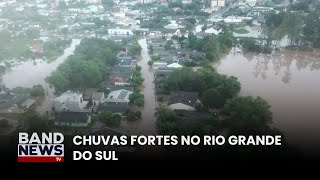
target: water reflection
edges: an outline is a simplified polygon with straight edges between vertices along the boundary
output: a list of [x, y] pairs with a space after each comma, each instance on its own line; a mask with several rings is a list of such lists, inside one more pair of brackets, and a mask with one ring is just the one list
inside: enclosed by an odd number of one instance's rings
[[220, 63], [216, 65], [217, 69], [220, 73], [237, 76], [242, 85], [241, 95], [261, 96], [265, 99], [272, 105], [273, 117], [276, 126], [285, 131], [290, 141], [299, 145], [304, 148], [311, 148], [311, 144], [320, 146], [320, 98], [320, 51], [318, 50], [304, 52], [291, 50], [284, 50], [281, 52], [277, 52], [271, 55], [258, 54], [248, 53], [243, 55], [231, 53], [222, 59]]

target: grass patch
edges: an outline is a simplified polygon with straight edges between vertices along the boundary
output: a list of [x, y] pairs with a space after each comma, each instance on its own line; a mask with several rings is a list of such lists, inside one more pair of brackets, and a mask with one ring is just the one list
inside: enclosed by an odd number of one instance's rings
[[234, 32], [240, 34], [246, 34], [250, 32], [244, 28], [237, 28], [239, 29], [235, 29]]

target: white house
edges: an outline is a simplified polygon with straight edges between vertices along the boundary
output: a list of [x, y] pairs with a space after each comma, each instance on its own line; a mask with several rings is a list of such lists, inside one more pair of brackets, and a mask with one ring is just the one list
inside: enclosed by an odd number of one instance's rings
[[155, 1], [153, 0], [140, 0], [141, 5], [142, 4], [146, 4], [153, 3]]
[[169, 68], [176, 68], [174, 69], [178, 68], [182, 68], [183, 66], [177, 63], [173, 63], [166, 66]]
[[156, 70], [160, 68], [166, 68], [167, 66], [167, 62], [154, 62], [152, 66], [153, 69]]
[[133, 35], [133, 34], [132, 30], [126, 29], [114, 28], [116, 29], [108, 29], [108, 34], [111, 35]]
[[218, 30], [215, 29], [211, 27], [211, 28], [206, 29], [205, 32], [205, 33], [209, 34], [218, 35], [220, 32], [221, 34], [222, 29]]
[[172, 20], [169, 22], [171, 23], [163, 27], [166, 29], [175, 29], [184, 28], [184, 26], [177, 24], [178, 23], [174, 20]]
[[80, 127], [87, 127], [91, 122], [91, 116], [89, 113], [81, 112], [59, 112], [54, 119], [54, 125], [59, 126], [63, 126]]
[[91, 106], [88, 106], [89, 101], [84, 101], [83, 98], [82, 94], [69, 91], [67, 91], [60, 96], [54, 99], [53, 102], [53, 107], [56, 112], [61, 112], [65, 111], [70, 112], [91, 112], [92, 108]]
[[130, 95], [134, 92], [123, 89], [120, 89], [120, 90], [110, 92], [105, 100], [106, 103], [111, 104], [129, 104], [130, 100], [129, 99]]
[[195, 108], [192, 106], [187, 105], [182, 103], [174, 103], [176, 104], [172, 104], [168, 106], [169, 109], [174, 110], [182, 110], [195, 111]]
[[224, 7], [225, 5], [225, 0], [211, 0], [211, 7], [214, 8]]

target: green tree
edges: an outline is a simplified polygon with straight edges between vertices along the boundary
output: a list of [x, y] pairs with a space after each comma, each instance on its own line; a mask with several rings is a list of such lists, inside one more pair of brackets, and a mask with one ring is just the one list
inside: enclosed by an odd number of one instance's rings
[[154, 65], [153, 64], [153, 61], [150, 61], [149, 59], [148, 64], [150, 66]]
[[119, 126], [121, 121], [121, 116], [119, 115], [113, 115], [111, 111], [102, 111], [99, 115], [99, 120], [103, 122], [107, 125], [112, 126]]
[[139, 91], [134, 91], [134, 93], [132, 93], [129, 97], [130, 103], [131, 103], [135, 104], [139, 106], [143, 106], [144, 104], [144, 96], [142, 93], [141, 95]]
[[136, 56], [141, 55], [142, 48], [141, 48], [140, 44], [136, 43], [135, 43], [131, 45], [129, 49], [129, 53], [133, 56]]
[[223, 106], [224, 102], [224, 98], [220, 93], [219, 91], [213, 88], [205, 91], [202, 96], [201, 101], [202, 102], [204, 106], [206, 106], [210, 108], [221, 108]]
[[142, 116], [142, 115], [141, 111], [137, 111], [135, 112], [136, 116], [136, 117], [140, 119]]
[[86, 38], [81, 41], [79, 46], [75, 49], [74, 55], [69, 56], [67, 60], [58, 67], [46, 80], [49, 84], [53, 85], [57, 92], [62, 92], [71, 89], [77, 88], [96, 87], [100, 84], [103, 79], [109, 68], [108, 67], [112, 66], [116, 63], [117, 59], [116, 55], [121, 49], [120, 45], [113, 41], [100, 39], [96, 38]]
[[44, 95], [45, 93], [45, 91], [43, 87], [41, 86], [43, 85], [38, 84], [40, 85], [37, 85], [33, 86], [33, 87], [30, 92], [30, 95], [34, 97], [39, 97]]
[[46, 115], [42, 115], [37, 113], [33, 111], [27, 111], [27, 112], [23, 114], [22, 118], [23, 126], [24, 130], [25, 130], [29, 133], [38, 132], [36, 133], [48, 132], [49, 130], [48, 122], [48, 118]]
[[156, 125], [158, 129], [160, 134], [174, 134], [175, 132], [175, 126], [174, 121], [176, 118], [176, 117], [175, 113], [171, 110], [163, 106], [161, 106], [157, 108], [156, 109], [155, 115], [157, 119], [156, 124]]
[[40, 37], [40, 31], [36, 29], [29, 29], [25, 31], [26, 36], [30, 39], [36, 39]]
[[129, 111], [127, 114], [127, 118], [130, 122], [131, 121], [137, 120], [137, 116], [135, 112], [133, 111]]
[[232, 131], [242, 133], [249, 133], [260, 132], [268, 129], [272, 122], [272, 116], [271, 107], [266, 101], [259, 97], [254, 97], [249, 96], [245, 97], [237, 97], [228, 101], [224, 107], [224, 112], [229, 115], [229, 126]]
[[320, 13], [318, 12], [312, 12], [308, 14], [305, 19], [305, 25], [302, 32], [303, 34], [305, 43], [308, 44], [313, 47], [318, 48], [320, 47], [320, 19], [318, 18], [320, 15]]

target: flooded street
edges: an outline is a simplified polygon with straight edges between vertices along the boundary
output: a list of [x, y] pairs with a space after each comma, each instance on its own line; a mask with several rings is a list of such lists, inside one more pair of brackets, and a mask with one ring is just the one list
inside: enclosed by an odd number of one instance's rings
[[232, 75], [238, 78], [242, 86], [241, 95], [260, 96], [269, 102], [272, 107], [273, 117], [275, 126], [284, 131], [290, 143], [299, 147], [306, 151], [312, 151], [312, 147], [320, 145], [320, 133], [319, 129], [320, 125], [320, 54], [319, 50], [312, 52], [303, 52], [286, 50], [282, 53], [279, 52], [273, 55], [262, 55], [248, 54], [244, 55], [231, 53], [222, 59], [220, 63], [216, 65], [218, 72], [229, 75]]
[[72, 55], [77, 45], [79, 45], [81, 41], [80, 39], [73, 39], [70, 47], [66, 48], [63, 55], [62, 55], [54, 61], [50, 62], [47, 62], [41, 59], [27, 61], [19, 65], [13, 67], [4, 74], [1, 79], [3, 85], [10, 89], [20, 86], [23, 87], [28, 87], [30, 88], [35, 85], [41, 84], [45, 88], [46, 92], [46, 97], [45, 95], [44, 100], [41, 105], [37, 107], [37, 111], [44, 112], [50, 109], [50, 101], [54, 96], [53, 94], [54, 90], [45, 82], [45, 78], [51, 74], [55, 70], [56, 70], [59, 65], [65, 61], [68, 56]]
[[[122, 124], [121, 126], [129, 126], [125, 129], [131, 129], [126, 131], [129, 134], [135, 134], [139, 135], [143, 134], [148, 135], [153, 135], [157, 134], [156, 127], [156, 119], [154, 115], [155, 113], [155, 109], [157, 106], [157, 104], [155, 96], [155, 86], [153, 82], [154, 81], [154, 77], [152, 69], [151, 69], [147, 63], [148, 63], [150, 57], [149, 57], [146, 39], [142, 39], [138, 41], [142, 48], [141, 59], [141, 60], [138, 61], [138, 65], [142, 67], [142, 68], [141, 72], [144, 79], [143, 85], [141, 93], [144, 94], [145, 99], [145, 103], [144, 106], [141, 111], [142, 111], [142, 119], [137, 121], [132, 122], [128, 121]], [[124, 128], [126, 127], [121, 127]]]

